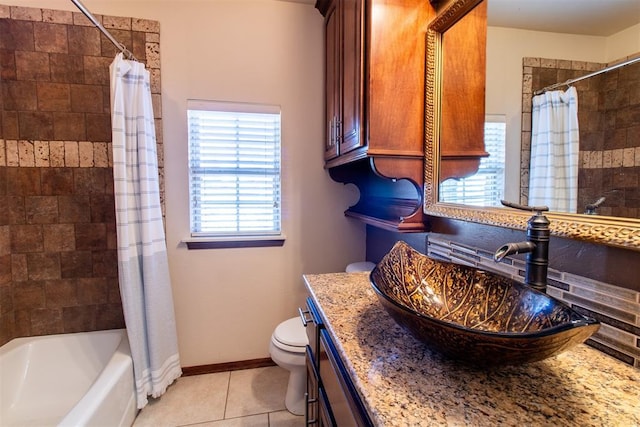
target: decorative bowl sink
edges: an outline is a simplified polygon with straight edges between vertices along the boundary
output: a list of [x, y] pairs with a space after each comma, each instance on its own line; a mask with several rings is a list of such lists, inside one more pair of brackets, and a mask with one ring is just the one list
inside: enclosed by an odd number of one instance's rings
[[396, 321], [429, 347], [449, 357], [480, 365], [500, 365], [528, 363], [541, 360], [562, 352], [584, 341], [599, 329], [599, 322], [581, 315], [562, 302], [509, 278], [474, 268], [433, 259], [416, 251], [404, 242], [398, 242], [373, 270], [370, 275], [371, 284], [384, 308]]

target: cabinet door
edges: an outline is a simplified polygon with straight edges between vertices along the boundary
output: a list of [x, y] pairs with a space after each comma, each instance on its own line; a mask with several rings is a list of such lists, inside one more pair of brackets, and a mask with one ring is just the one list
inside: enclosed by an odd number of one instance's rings
[[326, 112], [325, 116], [326, 120], [325, 155], [325, 160], [329, 160], [338, 156], [339, 152], [339, 125], [341, 114], [341, 90], [340, 67], [340, 21], [338, 4], [337, 0], [331, 3], [327, 12], [325, 22], [325, 68]]
[[306, 425], [320, 425], [320, 419], [319, 384], [313, 356], [309, 347], [307, 345], [306, 364], [307, 373], [306, 392], [306, 404], [305, 417]]
[[326, 394], [327, 405], [332, 416], [334, 425], [341, 427], [351, 427], [370, 426], [372, 425], [350, 379], [349, 378], [327, 331], [321, 329], [320, 336], [320, 357], [319, 376], [321, 385], [320, 387]]
[[342, 117], [339, 124], [339, 133], [341, 137], [339, 151], [341, 155], [365, 144], [365, 139], [361, 132], [361, 127], [363, 123], [363, 87], [364, 83], [363, 52], [363, 44], [364, 30], [363, 26], [364, 10], [362, 0], [340, 0], [340, 5], [342, 40], [341, 58], [342, 64], [341, 69], [342, 83]]

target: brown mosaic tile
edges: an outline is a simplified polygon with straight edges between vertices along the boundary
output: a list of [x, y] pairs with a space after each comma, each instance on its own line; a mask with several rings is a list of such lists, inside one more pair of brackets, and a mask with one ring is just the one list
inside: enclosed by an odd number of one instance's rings
[[99, 223], [83, 223], [81, 224], [76, 224], [75, 228], [76, 246], [77, 250], [106, 250], [106, 229], [105, 224]]
[[99, 330], [106, 329], [118, 329], [125, 328], [125, 324], [122, 305], [119, 301], [118, 303], [103, 304], [96, 306], [96, 326]]
[[40, 174], [40, 170], [37, 168], [7, 168], [7, 181], [9, 185], [7, 189], [7, 195], [24, 196], [41, 195]]
[[7, 139], [15, 139], [19, 138], [18, 116], [17, 112], [13, 111], [0, 111], [2, 118], [2, 136]]
[[25, 205], [23, 196], [6, 196], [5, 200], [7, 203], [6, 208], [6, 212], [8, 224], [14, 225], [19, 224], [26, 224], [26, 216]]
[[59, 140], [86, 140], [86, 129], [84, 117], [84, 114], [80, 113], [75, 113], [53, 112], [54, 128], [54, 139]]
[[[2, 294], [2, 290], [8, 288], [12, 280], [12, 272], [11, 268], [12, 266], [10, 253], [5, 255], [0, 255], [0, 298]], [[2, 314], [4, 309], [1, 304], [2, 300], [0, 299], [0, 315]], [[7, 249], [9, 246], [7, 244]]]
[[91, 251], [69, 251], [69, 252], [60, 252], [61, 272], [61, 278], [80, 278], [93, 277], [92, 255]]
[[0, 79], [5, 80], [14, 80], [17, 78], [16, 74], [15, 55], [13, 51], [0, 50]]
[[58, 220], [58, 204], [57, 197], [53, 196], [29, 196], [25, 198], [25, 204], [26, 222], [29, 224], [47, 224], [56, 223]]
[[[120, 51], [107, 37], [100, 33], [101, 43], [101, 56], [106, 57], [113, 59], [117, 53], [120, 53]], [[131, 31], [120, 30], [116, 29], [110, 29], [109, 31], [112, 35], [118, 42], [122, 44], [130, 50], [132, 45], [132, 36]]]
[[34, 32], [35, 50], [40, 52], [59, 53], [68, 53], [68, 41], [67, 30], [68, 26], [54, 23], [36, 22], [34, 25]]
[[38, 107], [37, 88], [36, 82], [32, 81], [5, 81], [2, 85], [2, 95], [4, 108], [8, 110], [36, 111]]
[[88, 27], [70, 26], [68, 30], [69, 44], [69, 53], [72, 54], [99, 56], [101, 52], [100, 33], [98, 29], [94, 27]]
[[28, 274], [27, 261], [26, 254], [11, 254], [11, 267], [12, 279], [14, 282], [27, 281], [28, 279]]
[[107, 250], [103, 251], [93, 251], [93, 277], [99, 277], [118, 278], [118, 267], [117, 250]]
[[91, 222], [96, 223], [115, 223], [115, 205], [114, 196], [109, 194], [91, 194]]
[[28, 310], [18, 310], [17, 308], [14, 312], [14, 332], [15, 336], [31, 336], [31, 325], [30, 314]]
[[11, 254], [10, 247], [10, 230], [8, 225], [0, 225], [0, 256], [5, 256]]
[[58, 198], [59, 216], [59, 223], [69, 223], [73, 224], [90, 222], [91, 215], [90, 212], [90, 200], [89, 196], [79, 196], [76, 195], [72, 196], [61, 196]]
[[61, 310], [57, 309], [42, 308], [40, 309], [32, 310], [30, 314], [30, 323], [31, 335], [46, 335], [62, 333], [63, 332], [62, 314]]
[[77, 306], [73, 307], [66, 307], [62, 308], [63, 326], [65, 333], [69, 333], [87, 331], [96, 330], [95, 307], [91, 306]]
[[71, 93], [69, 85], [62, 83], [38, 82], [37, 87], [37, 102], [39, 111], [58, 111], [67, 112], [71, 110], [72, 102]]
[[144, 62], [146, 59], [146, 47], [147, 39], [144, 32], [132, 32], [132, 44], [129, 48], [135, 57], [140, 61]]
[[121, 297], [118, 277], [113, 277], [107, 278], [108, 298], [108, 303], [114, 303], [121, 304]]
[[76, 83], [80, 84], [84, 83], [84, 60], [83, 56], [79, 55], [55, 54], [50, 54], [50, 63], [51, 81], [63, 83]]
[[71, 109], [75, 112], [98, 113], [103, 113], [103, 91], [102, 86], [96, 85], [71, 85]]
[[113, 58], [87, 56], [83, 56], [84, 70], [84, 82], [87, 84], [96, 84], [109, 85], [109, 66], [113, 60]]
[[18, 112], [19, 136], [20, 139], [29, 140], [46, 140], [53, 139], [54, 133], [54, 129], [53, 114], [49, 112]]
[[47, 196], [69, 195], [73, 194], [74, 187], [73, 178], [73, 170], [69, 168], [50, 167], [41, 169], [42, 195]]
[[45, 282], [45, 299], [47, 308], [58, 308], [78, 305], [78, 299], [77, 284], [75, 279], [62, 279], [58, 280], [49, 280]]
[[56, 252], [75, 251], [75, 228], [73, 224], [45, 224], [43, 227], [43, 240], [44, 251], [51, 252]]
[[[110, 114], [108, 113], [94, 114], [86, 113], [87, 133], [87, 140], [96, 142], [109, 141], [112, 139], [112, 134]], [[96, 166], [101, 166], [103, 167], [108, 166], [108, 158], [106, 154], [102, 157], [104, 161], [103, 164], [96, 164]]]
[[29, 280], [44, 280], [61, 279], [60, 255], [56, 252], [40, 252], [36, 253], [27, 253], [27, 264]]
[[105, 194], [106, 190], [106, 178], [107, 176], [105, 168], [74, 168], [74, 193], [78, 195], [91, 194]]
[[39, 308], [44, 308], [45, 304], [45, 300], [44, 287], [42, 282], [26, 281], [28, 282], [19, 282], [14, 285], [14, 292], [13, 297], [15, 310], [31, 310]]
[[97, 304], [104, 304], [108, 302], [108, 286], [107, 279], [102, 277], [103, 278], [87, 278], [77, 279], [77, 284], [78, 300], [81, 305]]
[[0, 19], [0, 33], [3, 37], [0, 37], [0, 49], [27, 51], [34, 51], [34, 37], [33, 22], [4, 19]]
[[19, 80], [48, 81], [50, 80], [50, 76], [49, 55], [45, 52], [39, 52], [15, 51], [16, 67], [16, 75]]

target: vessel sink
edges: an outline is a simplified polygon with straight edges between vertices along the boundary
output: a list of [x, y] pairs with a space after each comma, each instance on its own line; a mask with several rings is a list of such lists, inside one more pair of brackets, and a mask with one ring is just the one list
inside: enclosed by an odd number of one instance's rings
[[395, 321], [432, 349], [448, 357], [479, 365], [503, 365], [522, 364], [541, 360], [558, 354], [584, 341], [599, 329], [599, 322], [584, 316], [562, 302], [512, 279], [471, 267], [434, 259], [418, 252], [403, 242], [397, 242], [370, 274], [371, 284], [383, 306]]

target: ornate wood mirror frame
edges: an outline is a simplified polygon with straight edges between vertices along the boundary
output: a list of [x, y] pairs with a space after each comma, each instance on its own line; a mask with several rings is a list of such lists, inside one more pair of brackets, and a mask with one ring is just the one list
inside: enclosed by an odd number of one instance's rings
[[[424, 214], [463, 220], [490, 225], [525, 230], [530, 213], [506, 208], [486, 208], [438, 202], [440, 156], [439, 149], [439, 134], [441, 115], [441, 93], [442, 75], [447, 71], [442, 69], [442, 38], [446, 31], [483, 0], [453, 0], [432, 22], [427, 31], [425, 118], [425, 173]], [[640, 220], [624, 218], [557, 213], [550, 212], [547, 216], [551, 222], [551, 230], [553, 235], [631, 249], [640, 252]]]

